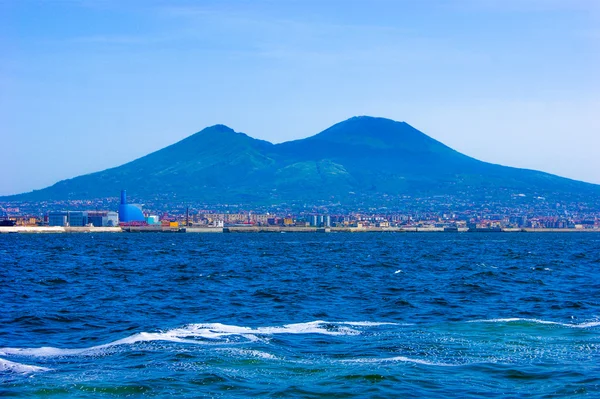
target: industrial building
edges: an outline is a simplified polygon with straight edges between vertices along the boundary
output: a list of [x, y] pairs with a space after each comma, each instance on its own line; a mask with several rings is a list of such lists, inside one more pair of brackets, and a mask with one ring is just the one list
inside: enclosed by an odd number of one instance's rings
[[126, 190], [121, 190], [121, 202], [119, 208], [119, 222], [124, 223], [130, 223], [134, 222], [145, 223], [146, 220], [141, 208], [141, 205], [127, 203]]
[[87, 212], [79, 211], [69, 211], [68, 214], [68, 225], [72, 227], [80, 227], [87, 226], [88, 222], [87, 217]]
[[88, 225], [87, 218], [87, 212], [77, 211], [57, 211], [53, 212], [48, 212], [48, 226], [65, 226], [80, 227]]
[[48, 215], [48, 225], [51, 226], [67, 226], [68, 224], [68, 216], [69, 212], [65, 211], [60, 211], [56, 212], [49, 212]]
[[315, 227], [331, 227], [331, 217], [328, 215], [311, 215], [309, 219], [310, 225], [310, 226]]
[[90, 224], [96, 227], [111, 227], [118, 226], [118, 215], [116, 212], [106, 211], [56, 211], [48, 213], [48, 226], [57, 226], [82, 227], [90, 225]]
[[[126, 191], [122, 189], [121, 196], [121, 203], [119, 207], [119, 212], [109, 211], [54, 211], [48, 213], [48, 226], [58, 226], [81, 227], [91, 225], [97, 227], [113, 227], [118, 226], [120, 222], [126, 223], [137, 222], [146, 223], [146, 219], [141, 209], [141, 205], [131, 204], [127, 204]], [[158, 224], [158, 217], [153, 215], [151, 224]]]
[[113, 227], [118, 226], [119, 222], [118, 212], [108, 211], [88, 211], [87, 214], [88, 223], [89, 223], [96, 227]]

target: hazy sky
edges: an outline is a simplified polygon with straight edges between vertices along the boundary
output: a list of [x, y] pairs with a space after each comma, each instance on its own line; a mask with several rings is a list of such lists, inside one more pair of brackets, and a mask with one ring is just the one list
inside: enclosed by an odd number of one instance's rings
[[2, 152], [0, 159], [0, 195], [39, 189], [63, 179], [119, 165], [175, 142], [207, 126], [222, 123], [257, 138], [278, 142], [309, 136], [353, 115], [373, 115], [404, 121], [461, 152], [494, 163], [537, 169], [600, 184], [600, 0], [403, 0], [151, 1], [56, 1], [0, 0], [0, 133]]

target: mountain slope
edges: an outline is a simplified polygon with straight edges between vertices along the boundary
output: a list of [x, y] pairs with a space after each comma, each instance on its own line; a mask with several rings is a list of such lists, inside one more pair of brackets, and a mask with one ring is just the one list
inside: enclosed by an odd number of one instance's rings
[[533, 194], [552, 193], [560, 195], [573, 191], [598, 192], [600, 187], [535, 171], [507, 167], [483, 162], [462, 154], [431, 138], [404, 122], [396, 122], [388, 119], [368, 117], [355, 117], [337, 124], [312, 137], [278, 145], [280, 151], [291, 157], [314, 160], [328, 159], [337, 164], [343, 165], [362, 189], [391, 194], [425, 194], [432, 195], [466, 193], [474, 196], [483, 187], [482, 194], [490, 195], [499, 190]]
[[200, 193], [199, 198], [203, 191], [230, 188], [240, 182], [251, 181], [258, 172], [272, 165], [274, 161], [269, 154], [274, 145], [268, 142], [254, 139], [242, 133], [237, 133], [224, 125], [217, 125], [205, 129], [177, 143], [118, 167], [61, 181], [43, 190], [23, 194], [24, 198], [41, 199], [93, 198], [112, 196], [122, 188], [127, 188], [139, 197], [152, 197], [162, 193], [179, 195], [184, 198], [189, 196], [196, 197], [193, 193]]
[[576, 194], [583, 197], [600, 194], [600, 186], [567, 179], [540, 172], [506, 167], [479, 161], [458, 152], [424, 134], [406, 123], [371, 117], [354, 117], [335, 125], [312, 137], [275, 145], [265, 141], [257, 140], [222, 125], [209, 127], [175, 144], [118, 167], [60, 182], [45, 189], [11, 197], [12, 199], [35, 200], [86, 199], [113, 196], [122, 188], [126, 188], [140, 198], [162, 197], [225, 203], [257, 203], [291, 201], [311, 201], [334, 198], [344, 200], [355, 193], [368, 197], [373, 201], [387, 195], [459, 195], [475, 199], [487, 196], [507, 196], [521, 193], [559, 198]]

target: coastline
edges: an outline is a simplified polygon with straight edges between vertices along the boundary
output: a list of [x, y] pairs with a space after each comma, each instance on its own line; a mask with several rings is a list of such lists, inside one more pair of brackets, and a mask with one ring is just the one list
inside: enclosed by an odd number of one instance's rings
[[5, 233], [27, 233], [31, 234], [48, 233], [58, 234], [59, 233], [120, 233], [124, 231], [119, 227], [73, 227], [51, 226], [2, 226], [0, 229], [0, 234]]
[[[449, 234], [466, 233], [472, 233], [466, 227], [451, 231], [440, 228], [422, 228], [378, 227], [334, 227], [328, 228], [306, 227], [258, 226], [245, 227], [239, 226], [219, 228], [213, 227], [183, 227], [179, 228], [147, 226], [131, 227], [72, 227], [50, 226], [5, 226], [0, 228], [0, 234], [16, 233], [33, 234], [87, 233], [154, 233], [158, 232], [167, 233], [202, 233], [206, 234], [223, 233], [445, 233]], [[506, 229], [493, 230], [477, 229], [477, 233], [600, 233], [600, 229], [563, 229], [541, 228], [504, 228]]]

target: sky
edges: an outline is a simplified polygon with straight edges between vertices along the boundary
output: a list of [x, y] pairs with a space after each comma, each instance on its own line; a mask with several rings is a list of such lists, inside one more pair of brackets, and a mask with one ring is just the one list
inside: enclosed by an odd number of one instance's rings
[[336, 123], [356, 115], [380, 116], [406, 122], [454, 149], [481, 160], [511, 166], [541, 170], [566, 177], [600, 184], [600, 1], [594, 0], [304, 0], [128, 1], [106, 0], [37, 1], [27, 0], [0, 0], [0, 183], [0, 196], [43, 188], [60, 180], [113, 167], [172, 144], [210, 125], [224, 124], [251, 136], [276, 143], [311, 136]]

